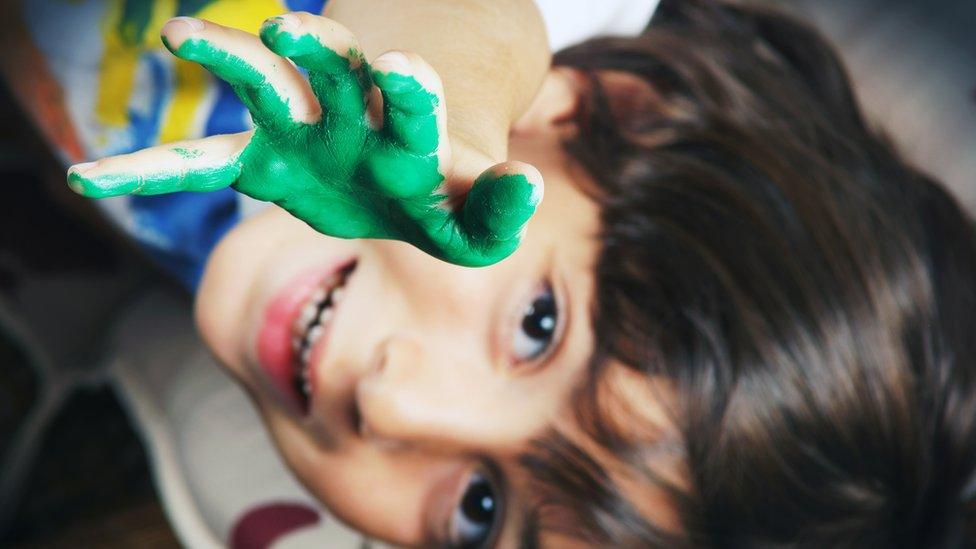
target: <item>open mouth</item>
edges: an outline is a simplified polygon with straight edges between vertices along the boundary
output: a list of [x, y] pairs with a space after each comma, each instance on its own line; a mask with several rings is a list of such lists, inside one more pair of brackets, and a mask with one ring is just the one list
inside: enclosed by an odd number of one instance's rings
[[257, 361], [266, 378], [285, 401], [303, 415], [308, 415], [315, 392], [314, 362], [323, 354], [329, 330], [341, 302], [346, 283], [356, 266], [356, 260], [349, 258], [310, 272], [301, 273], [279, 290], [267, 303], [256, 341]]
[[342, 299], [346, 282], [355, 267], [355, 263], [351, 263], [338, 272], [326, 278], [303, 305], [298, 316], [292, 325], [291, 334], [291, 345], [294, 352], [291, 384], [298, 396], [303, 413], [308, 414], [314, 389], [314, 378], [312, 371], [313, 351], [328, 329], [335, 312]]

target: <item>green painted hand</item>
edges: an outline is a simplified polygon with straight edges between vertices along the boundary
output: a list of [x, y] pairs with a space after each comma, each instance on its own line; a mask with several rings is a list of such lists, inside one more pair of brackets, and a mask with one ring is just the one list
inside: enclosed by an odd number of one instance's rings
[[[254, 198], [275, 203], [320, 232], [341, 238], [381, 238], [405, 241], [442, 260], [465, 266], [489, 266], [516, 250], [525, 225], [542, 198], [541, 178], [533, 167], [512, 161], [487, 170], [472, 183], [460, 209], [450, 208], [444, 177], [450, 170], [450, 151], [440, 82], [433, 70], [417, 57], [396, 53], [380, 56], [370, 68], [350, 33], [333, 21], [305, 14], [272, 18], [262, 29], [260, 43], [254, 35], [194, 20], [169, 23], [163, 40], [176, 56], [199, 63], [230, 84], [252, 114], [255, 131], [167, 145], [72, 168], [67, 176], [71, 188], [83, 195], [96, 198], [129, 194], [150, 195], [182, 191], [211, 191], [229, 186]], [[374, 85], [382, 97], [382, 118], [371, 116], [369, 101]], [[308, 72], [307, 81], [287, 59]]]

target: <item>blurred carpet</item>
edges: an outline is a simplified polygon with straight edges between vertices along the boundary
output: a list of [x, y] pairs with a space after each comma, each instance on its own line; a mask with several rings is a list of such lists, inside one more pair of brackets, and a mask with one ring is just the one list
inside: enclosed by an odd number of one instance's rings
[[150, 548], [179, 547], [155, 496], [144, 451], [112, 391], [106, 387], [77, 392], [69, 401], [51, 427], [46, 437], [12, 530], [0, 545], [13, 548], [40, 547], [131, 547]]
[[[143, 547], [152, 548], [179, 547], [157, 500], [142, 446], [110, 388], [104, 386], [81, 390], [73, 395], [51, 424], [30, 475], [10, 531], [0, 535], [0, 548]], [[0, 86], [0, 180], [5, 185], [0, 206], [0, 292], [12, 291], [24, 277], [34, 273], [67, 272], [105, 273], [124, 268], [138, 268], [142, 261], [127, 251], [105, 226], [99, 226], [91, 206], [67, 190], [61, 168]], [[7, 449], [11, 437], [37, 397], [37, 378], [20, 350], [8, 334], [0, 333], [0, 456]]]

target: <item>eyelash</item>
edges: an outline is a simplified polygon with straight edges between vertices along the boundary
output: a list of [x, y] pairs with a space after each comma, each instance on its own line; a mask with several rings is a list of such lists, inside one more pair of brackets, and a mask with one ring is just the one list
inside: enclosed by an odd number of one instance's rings
[[[539, 362], [549, 355], [556, 346], [561, 337], [563, 319], [561, 303], [550, 281], [546, 280], [540, 285], [535, 287], [530, 302], [522, 301], [507, 339], [507, 343], [513, 355], [513, 362], [517, 364], [529, 362]], [[536, 319], [544, 323], [551, 315], [555, 320], [546, 323], [541, 329], [547, 338], [542, 348], [524, 357], [514, 356], [516, 351], [515, 347], [521, 344], [533, 344], [541, 339], [530, 334], [522, 335], [525, 321], [530, 314], [545, 315]]]
[[[523, 323], [529, 314], [538, 313], [537, 306], [551, 307], [542, 311], [556, 318], [549, 327], [545, 327], [548, 337], [543, 348], [524, 359], [514, 359], [516, 363], [534, 362], [538, 363], [545, 360], [557, 346], [562, 337], [564, 329], [563, 306], [550, 280], [546, 279], [540, 284], [535, 286], [527, 303], [523, 298], [517, 305], [516, 313], [512, 315], [513, 320], [506, 331], [506, 341], [510, 347], [523, 328]], [[491, 526], [485, 538], [486, 543], [481, 546], [490, 546], [490, 542], [497, 536], [504, 522], [504, 490], [499, 487], [496, 475], [482, 467], [466, 476], [465, 488], [458, 501], [454, 502], [454, 510], [449, 518], [447, 531], [452, 532], [454, 524], [453, 518], [463, 504], [471, 489], [479, 478], [487, 483], [493, 495], [493, 500], [496, 505]], [[540, 299], [543, 295], [548, 297], [548, 303], [540, 303]]]
[[[447, 538], [448, 542], [445, 546], [454, 549], [480, 549], [492, 546], [503, 527], [505, 520], [505, 492], [503, 487], [499, 485], [497, 471], [493, 471], [494, 467], [483, 465], [476, 468], [465, 476], [465, 487], [459, 498], [454, 504], [453, 510], [448, 521], [447, 530], [448, 534]], [[489, 488], [493, 505], [491, 522], [484, 537], [473, 544], [460, 542], [452, 534], [455, 530], [455, 523], [454, 518], [467, 498], [472, 487], [476, 485], [480, 480]]]

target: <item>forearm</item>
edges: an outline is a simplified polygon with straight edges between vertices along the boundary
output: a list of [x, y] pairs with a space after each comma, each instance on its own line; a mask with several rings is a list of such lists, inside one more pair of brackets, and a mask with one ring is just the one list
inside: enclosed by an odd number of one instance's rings
[[448, 127], [452, 140], [459, 140], [496, 162], [507, 157], [507, 135], [511, 125], [529, 105], [544, 77], [550, 60], [543, 23], [532, 0], [329, 0], [324, 14], [348, 27], [359, 38], [368, 60], [390, 49], [410, 51], [420, 55], [437, 70], [443, 82], [448, 108]]

